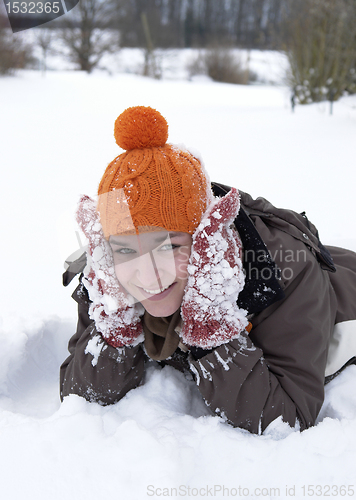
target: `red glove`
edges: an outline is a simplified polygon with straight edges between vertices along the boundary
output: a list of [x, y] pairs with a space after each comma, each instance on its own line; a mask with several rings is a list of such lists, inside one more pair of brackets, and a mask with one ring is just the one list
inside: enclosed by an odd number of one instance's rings
[[119, 347], [138, 344], [143, 341], [143, 331], [140, 316], [144, 311], [140, 304], [130, 305], [124, 290], [116, 278], [112, 253], [109, 245], [104, 236], [94, 200], [87, 196], [83, 196], [80, 200], [76, 216], [77, 222], [88, 240], [88, 249], [89, 271], [85, 273], [84, 283], [89, 293], [89, 297], [92, 302], [89, 311], [90, 318], [94, 320], [97, 329], [108, 343], [114, 347]]
[[247, 311], [238, 308], [236, 301], [244, 285], [244, 277], [241, 259], [242, 245], [237, 232], [230, 227], [239, 211], [240, 206], [238, 190], [232, 188], [228, 194], [212, 203], [203, 217], [201, 222], [193, 236], [192, 250], [188, 270], [189, 276], [181, 308], [181, 312], [184, 324], [181, 335], [184, 343], [189, 346], [196, 346], [205, 349], [210, 349], [226, 343], [239, 336], [240, 332], [246, 329], [249, 323], [246, 317]]

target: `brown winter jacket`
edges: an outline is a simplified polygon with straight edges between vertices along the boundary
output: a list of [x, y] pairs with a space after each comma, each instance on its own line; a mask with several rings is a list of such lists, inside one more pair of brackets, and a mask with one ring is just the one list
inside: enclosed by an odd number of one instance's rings
[[[324, 399], [324, 385], [329, 346], [335, 323], [356, 325], [356, 254], [350, 251], [321, 245], [315, 228], [306, 217], [289, 210], [277, 209], [262, 197], [254, 200], [247, 194], [241, 193], [241, 208], [235, 223], [244, 247], [245, 286], [238, 299], [238, 305], [248, 311], [253, 330], [228, 343], [208, 351], [195, 348], [186, 353], [179, 349], [163, 363], [183, 370], [188, 368], [193, 375], [203, 398], [212, 412], [222, 416], [233, 425], [257, 433], [262, 431], [275, 419], [280, 416], [292, 426], [299, 425], [302, 430], [314, 424]], [[142, 345], [117, 349], [106, 344], [96, 330], [94, 322], [88, 316], [89, 299], [85, 288], [81, 283], [72, 295], [78, 304], [79, 314], [77, 332], [71, 339], [68, 346], [70, 355], [61, 367], [61, 398], [73, 393], [103, 404], [115, 403], [143, 381], [147, 356]], [[65, 285], [83, 266], [75, 262], [64, 275]], [[223, 196], [230, 188], [217, 184], [212, 184], [216, 195]], [[356, 352], [348, 352], [347, 358], [342, 361], [343, 365], [356, 361]], [[89, 341], [101, 350], [95, 358], [88, 346]]]

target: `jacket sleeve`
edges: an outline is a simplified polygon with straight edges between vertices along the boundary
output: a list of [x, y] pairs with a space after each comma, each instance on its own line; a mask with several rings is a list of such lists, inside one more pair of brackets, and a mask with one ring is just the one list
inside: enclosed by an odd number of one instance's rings
[[[299, 425], [302, 430], [314, 424], [324, 399], [324, 389], [325, 369], [330, 336], [333, 329], [336, 307], [336, 299], [329, 280], [328, 272], [322, 270], [314, 256], [302, 242], [296, 241], [293, 237], [272, 228], [259, 227], [258, 229], [282, 272], [282, 282], [285, 294], [285, 298], [271, 305], [252, 319], [253, 328], [250, 334], [241, 334], [239, 338], [217, 348], [199, 359], [195, 359], [190, 354], [190, 366], [195, 375], [198, 387], [208, 406], [215, 412], [223, 416], [232, 424], [256, 433], [263, 431], [273, 420], [280, 416], [293, 427]], [[294, 254], [284, 254], [281, 249], [293, 249]], [[273, 255], [274, 248], [279, 251]]]
[[76, 334], [69, 340], [68, 349], [70, 354], [60, 368], [60, 395], [61, 399], [70, 394], [76, 394], [83, 397], [89, 401], [94, 401], [104, 405], [111, 404], [117, 402], [130, 390], [136, 387], [141, 383], [144, 373], [144, 353], [141, 344], [134, 347], [115, 348], [107, 344], [96, 330], [94, 322], [88, 317], [88, 308], [90, 304], [85, 287], [80, 283], [73, 294], [73, 298], [78, 304], [78, 321]]

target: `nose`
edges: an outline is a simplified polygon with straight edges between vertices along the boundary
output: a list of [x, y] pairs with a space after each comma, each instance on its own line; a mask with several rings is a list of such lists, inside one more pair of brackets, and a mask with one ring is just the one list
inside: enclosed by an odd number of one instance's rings
[[160, 275], [155, 263], [155, 261], [150, 252], [142, 255], [133, 261], [131, 261], [128, 265], [135, 265], [135, 274], [140, 283], [146, 288], [151, 289], [158, 289], [162, 288], [162, 283]]

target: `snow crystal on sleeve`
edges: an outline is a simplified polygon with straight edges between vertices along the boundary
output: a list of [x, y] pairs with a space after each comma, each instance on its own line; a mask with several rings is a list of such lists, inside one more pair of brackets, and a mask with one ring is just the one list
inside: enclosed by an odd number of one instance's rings
[[91, 362], [92, 366], [96, 366], [97, 365], [99, 356], [102, 350], [103, 350], [107, 347], [104, 343], [102, 338], [100, 335], [96, 335], [89, 340], [85, 349], [85, 354], [90, 354], [94, 357], [93, 358]]

